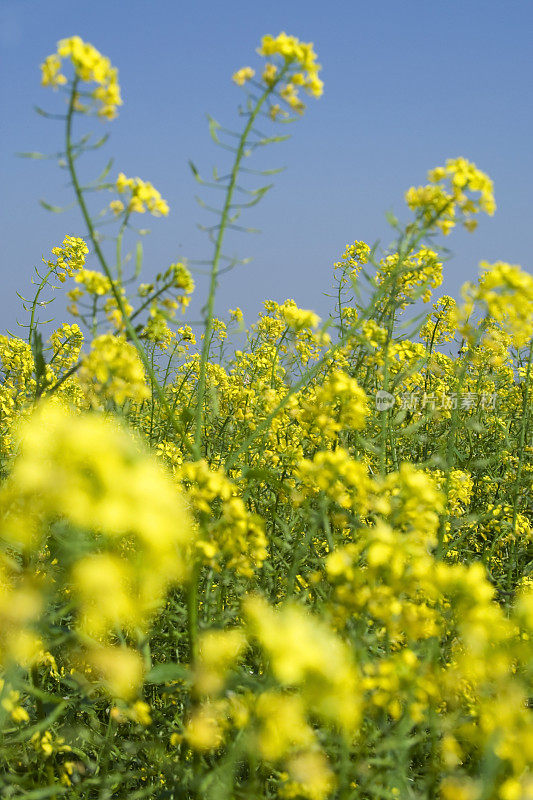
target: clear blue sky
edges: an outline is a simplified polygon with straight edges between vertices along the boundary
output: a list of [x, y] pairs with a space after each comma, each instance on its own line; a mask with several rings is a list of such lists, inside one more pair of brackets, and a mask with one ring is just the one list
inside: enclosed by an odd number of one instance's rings
[[[12, 328], [21, 316], [15, 291], [28, 292], [32, 266], [68, 233], [78, 235], [84, 230], [76, 211], [52, 216], [37, 205], [40, 197], [59, 205], [70, 201], [69, 190], [53, 162], [20, 160], [16, 151], [55, 151], [61, 146], [62, 126], [34, 114], [33, 104], [59, 109], [59, 96], [41, 87], [38, 65], [62, 37], [78, 34], [109, 56], [118, 69], [124, 104], [116, 121], [100, 125], [113, 136], [100, 157], [102, 165], [112, 154], [116, 158], [114, 170], [151, 180], [171, 205], [169, 218], [152, 222], [152, 235], [145, 242], [147, 278], [181, 256], [200, 258], [210, 254], [209, 244], [194, 226], [203, 215], [192, 199], [198, 188], [186, 164], [189, 157], [206, 173], [217, 163], [224, 167], [224, 153], [215, 148], [207, 131], [206, 112], [230, 127], [236, 120], [236, 107], [242, 95], [229, 79], [234, 70], [246, 64], [259, 65], [255, 50], [262, 35], [284, 30], [314, 43], [323, 67], [324, 95], [319, 101], [310, 100], [304, 118], [293, 126], [290, 142], [268, 148], [258, 165], [288, 167], [276, 180], [275, 188], [244, 221], [263, 230], [261, 235], [232, 238], [227, 249], [254, 260], [223, 277], [217, 311], [241, 305], [250, 323], [264, 299], [292, 298], [326, 316], [332, 264], [347, 244], [355, 239], [390, 241], [391, 236], [383, 214], [389, 209], [406, 218], [403, 194], [410, 185], [424, 182], [426, 170], [460, 154], [470, 159], [493, 177], [498, 207], [495, 217], [484, 219], [473, 236], [460, 231], [445, 240], [456, 256], [446, 266], [445, 292], [457, 295], [460, 285], [477, 274], [479, 260], [501, 259], [531, 267], [533, 86], [531, 45], [533, 3], [511, 0], [383, 1], [277, 2], [177, 2], [173, 0], [47, 0], [0, 0], [2, 210], [1, 214], [0, 329]], [[61, 299], [54, 305], [57, 318], [63, 320]], [[198, 317], [198, 301], [191, 313]]]

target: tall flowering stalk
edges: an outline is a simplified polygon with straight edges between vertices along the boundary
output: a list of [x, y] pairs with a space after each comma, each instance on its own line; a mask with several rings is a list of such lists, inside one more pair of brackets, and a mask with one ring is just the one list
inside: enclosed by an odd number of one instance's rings
[[[253, 197], [247, 204], [234, 204], [233, 200], [243, 160], [256, 148], [287, 137], [264, 137], [253, 128], [260, 114], [274, 121], [278, 119], [287, 120], [290, 110], [301, 115], [305, 106], [298, 94], [299, 87], [303, 87], [311, 96], [320, 97], [324, 85], [318, 77], [319, 68], [312, 44], [304, 43], [282, 32], [278, 37], [264, 36], [257, 53], [270, 59], [265, 65], [260, 82], [254, 81], [255, 71], [250, 67], [243, 67], [232, 76], [238, 86], [251, 85], [258, 94], [250, 93], [245, 113], [246, 123], [235, 148], [229, 147], [236, 153], [225, 189], [224, 201], [220, 213], [220, 223], [208, 229], [214, 245], [213, 257], [210, 263], [210, 277], [208, 294], [205, 312], [204, 337], [200, 361], [195, 418], [194, 451], [197, 458], [201, 456], [202, 429], [206, 383], [206, 371], [213, 328], [215, 296], [219, 277], [223, 241], [228, 228], [233, 227], [241, 208], [254, 205], [262, 198], [271, 186], [266, 186], [256, 190], [246, 190]], [[222, 144], [218, 136], [219, 125], [211, 119], [211, 131], [216, 143]], [[216, 184], [220, 188], [225, 188], [222, 180]], [[194, 175], [199, 178], [197, 171], [193, 166]], [[230, 146], [224, 142], [225, 149]]]
[[[131, 212], [144, 212], [146, 206], [155, 215], [168, 214], [168, 207], [154, 188], [138, 179], [129, 181], [121, 172], [117, 181], [116, 187], [119, 194], [129, 189], [130, 199], [127, 209], [120, 201], [113, 201], [110, 208], [115, 214], [125, 212], [117, 239], [117, 277], [114, 276], [105, 256], [84, 196], [85, 191], [80, 182], [76, 168], [76, 160], [84, 150], [85, 144], [83, 139], [75, 144], [73, 140], [73, 123], [75, 113], [91, 114], [110, 120], [116, 117], [117, 109], [122, 103], [117, 70], [97, 49], [77, 36], [63, 39], [58, 43], [57, 52], [47, 57], [41, 67], [43, 85], [56, 89], [66, 85], [69, 89], [68, 109], [65, 118], [65, 158], [75, 195], [96, 255], [107, 280], [106, 289], [113, 298], [117, 312], [117, 327], [119, 331], [123, 329], [136, 348], [153, 387], [172, 424], [177, 428], [176, 420], [158, 380], [151, 362], [131, 320], [132, 309], [126, 300], [123, 288], [120, 249], [123, 234]], [[70, 82], [62, 72], [64, 59], [70, 60], [75, 75]], [[90, 91], [83, 85], [96, 83], [96, 87]]]

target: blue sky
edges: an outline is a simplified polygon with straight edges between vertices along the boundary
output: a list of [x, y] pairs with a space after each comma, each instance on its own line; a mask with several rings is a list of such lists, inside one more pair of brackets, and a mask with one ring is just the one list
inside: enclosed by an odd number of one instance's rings
[[[262, 234], [231, 237], [227, 250], [254, 261], [224, 276], [217, 301], [217, 312], [239, 305], [250, 323], [266, 298], [283, 301], [287, 296], [327, 317], [333, 265], [347, 243], [357, 239], [387, 244], [392, 237], [384, 216], [388, 209], [407, 219], [403, 196], [409, 185], [423, 183], [428, 169], [460, 154], [470, 159], [493, 178], [498, 206], [495, 217], [483, 219], [476, 234], [457, 231], [444, 241], [454, 254], [446, 265], [443, 292], [457, 295], [462, 283], [477, 276], [479, 260], [505, 260], [530, 270], [533, 102], [531, 42], [533, 3], [511, 1], [448, 0], [444, 3], [383, 0], [379, 2], [231, 2], [178, 2], [171, 0], [92, 0], [88, 3], [71, 0], [0, 0], [1, 118], [0, 136], [2, 173], [0, 329], [13, 329], [24, 317], [15, 291], [29, 294], [32, 268], [65, 234], [80, 235], [84, 229], [76, 210], [53, 216], [38, 205], [39, 198], [64, 206], [71, 199], [66, 181], [53, 162], [21, 160], [14, 155], [19, 151], [53, 152], [62, 146], [62, 124], [37, 116], [32, 107], [37, 104], [54, 111], [60, 109], [60, 96], [40, 87], [39, 62], [55, 49], [57, 39], [76, 34], [91, 42], [117, 66], [125, 104], [113, 123], [90, 123], [111, 133], [110, 144], [88, 163], [84, 177], [93, 177], [109, 157], [114, 156], [113, 177], [120, 171], [152, 181], [171, 205], [169, 218], [150, 222], [152, 233], [144, 242], [146, 279], [180, 257], [203, 258], [210, 255], [210, 244], [195, 226], [206, 217], [193, 200], [198, 188], [186, 163], [190, 157], [202, 172], [227, 165], [224, 153], [215, 148], [208, 134], [206, 112], [227, 126], [238, 124], [236, 110], [243, 93], [231, 83], [231, 74], [242, 65], [260, 66], [255, 50], [262, 35], [283, 30], [313, 43], [323, 66], [324, 96], [318, 101], [309, 100], [307, 114], [292, 126], [292, 140], [268, 148], [253, 166], [288, 168], [275, 178], [275, 186], [259, 206], [248, 213], [243, 223], [262, 228]], [[204, 293], [200, 280], [190, 316], [197, 319]], [[52, 309], [59, 322], [65, 320], [64, 303], [59, 297]]]

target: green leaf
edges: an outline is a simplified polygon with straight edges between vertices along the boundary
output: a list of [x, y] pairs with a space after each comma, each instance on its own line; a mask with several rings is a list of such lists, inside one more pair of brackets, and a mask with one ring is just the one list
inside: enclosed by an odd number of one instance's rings
[[189, 159], [188, 163], [191, 170], [195, 179], [200, 183], [204, 183], [194, 163], [190, 160]]
[[187, 680], [190, 676], [189, 670], [184, 665], [176, 663], [162, 663], [154, 666], [148, 673], [145, 680], [149, 683], [156, 684], [163, 684], [175, 680]]
[[57, 115], [49, 113], [40, 107], [38, 106], [34, 106], [34, 110], [40, 115], [46, 118], [53, 118], [57, 116]]
[[138, 277], [141, 273], [143, 257], [143, 247], [141, 241], [137, 241], [136, 249], [135, 270], [135, 277]]
[[388, 222], [393, 228], [397, 228], [399, 223], [398, 219], [397, 218], [393, 213], [389, 211], [385, 215]]
[[94, 182], [96, 184], [98, 184], [106, 178], [109, 173], [114, 162], [114, 158], [111, 158], [103, 170]]
[[286, 167], [280, 167], [278, 168], [273, 168], [259, 171], [259, 174], [266, 176], [268, 176], [278, 174], [286, 170]]
[[289, 139], [291, 135], [287, 133], [286, 135], [282, 135], [270, 137], [266, 137], [261, 139], [256, 142], [256, 144], [261, 146], [266, 145], [271, 143], [275, 143], [285, 141]]
[[217, 132], [222, 126], [208, 114], [208, 121], [210, 134], [213, 140], [217, 144], [221, 143], [219, 138]]
[[51, 156], [38, 152], [17, 152], [16, 155], [21, 158], [38, 159], [47, 159]]
[[70, 208], [74, 207], [75, 203], [72, 203], [64, 207], [56, 206], [48, 203], [44, 200], [40, 198], [39, 203], [45, 210], [55, 213], [62, 213]]
[[19, 796], [23, 797], [27, 800], [40, 800], [41, 798], [56, 797], [59, 795], [64, 795], [67, 791], [67, 787], [62, 787], [56, 783], [54, 785], [29, 791], [24, 791], [24, 794]]
[[90, 149], [94, 150], [98, 149], [106, 143], [109, 138], [110, 135], [111, 134], [107, 133], [99, 139], [95, 144], [91, 145]]
[[35, 371], [37, 382], [46, 374], [46, 365], [43, 354], [43, 342], [41, 334], [38, 330], [34, 329], [32, 332], [31, 343], [31, 347], [34, 359]]

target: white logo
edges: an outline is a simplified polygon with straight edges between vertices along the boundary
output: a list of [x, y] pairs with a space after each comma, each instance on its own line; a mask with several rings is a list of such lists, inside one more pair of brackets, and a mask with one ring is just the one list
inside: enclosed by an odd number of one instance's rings
[[375, 403], [377, 411], [385, 411], [393, 407], [395, 403], [395, 399], [393, 395], [386, 391], [382, 390], [378, 390], [375, 397]]

